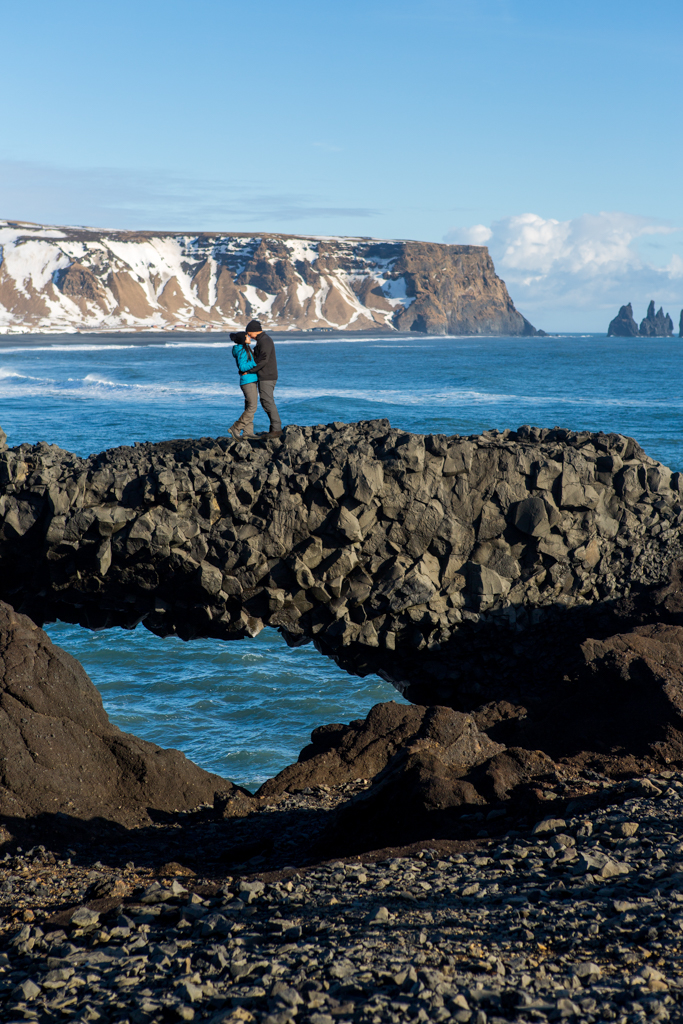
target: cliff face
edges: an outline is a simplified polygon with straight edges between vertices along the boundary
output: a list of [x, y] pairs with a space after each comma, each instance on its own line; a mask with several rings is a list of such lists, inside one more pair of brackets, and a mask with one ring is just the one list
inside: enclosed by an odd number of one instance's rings
[[[407, 434], [382, 421], [286, 429], [281, 439], [254, 443], [223, 438], [166, 442], [115, 449], [83, 459], [43, 443], [0, 451], [0, 596], [39, 623], [57, 617], [95, 628], [143, 624], [158, 635], [209, 636], [232, 640], [255, 635], [265, 626], [277, 628], [292, 646], [310, 641], [352, 673], [381, 672], [415, 701], [467, 708], [529, 688], [533, 667], [566, 660], [567, 643], [574, 650], [577, 636], [607, 637], [619, 602], [628, 602], [624, 614], [641, 622], [635, 603], [644, 587], [663, 584], [682, 548], [681, 476], [647, 457], [633, 440], [615, 435], [524, 428], [466, 438]], [[667, 597], [647, 594], [643, 606], [650, 617]]]
[[487, 248], [418, 242], [274, 235], [136, 233], [53, 227], [0, 221], [0, 333], [62, 331], [183, 329], [188, 330], [234, 330], [255, 316], [269, 329], [375, 329], [460, 334], [535, 335], [535, 329], [516, 310], [503, 282], [498, 278]]

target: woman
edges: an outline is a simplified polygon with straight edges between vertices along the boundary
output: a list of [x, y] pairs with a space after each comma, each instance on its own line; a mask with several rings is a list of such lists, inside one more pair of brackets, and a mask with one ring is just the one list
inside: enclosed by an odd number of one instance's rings
[[233, 437], [254, 437], [253, 421], [258, 402], [258, 377], [253, 371], [256, 366], [246, 333], [244, 331], [230, 334], [230, 339], [235, 342], [232, 353], [236, 361], [240, 376], [240, 386], [244, 395], [245, 403], [244, 411], [237, 421], [229, 428]]

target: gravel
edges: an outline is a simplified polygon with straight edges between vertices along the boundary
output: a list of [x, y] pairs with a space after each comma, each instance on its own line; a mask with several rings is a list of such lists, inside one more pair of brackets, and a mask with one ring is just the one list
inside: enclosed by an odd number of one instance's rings
[[199, 877], [177, 863], [157, 872], [131, 864], [119, 869], [102, 862], [76, 864], [41, 847], [6, 855], [0, 866], [0, 895], [4, 902], [0, 933], [0, 1011], [2, 1021], [55, 1020], [154, 1022], [182, 1020], [238, 1024], [331, 1024], [349, 1022], [461, 1021], [476, 1024], [570, 1020], [590, 1022], [675, 1021], [683, 1018], [683, 835], [683, 780], [669, 771], [633, 782], [626, 799], [615, 805], [553, 815], [530, 830], [459, 846], [438, 843], [407, 856], [383, 854], [247, 876]]

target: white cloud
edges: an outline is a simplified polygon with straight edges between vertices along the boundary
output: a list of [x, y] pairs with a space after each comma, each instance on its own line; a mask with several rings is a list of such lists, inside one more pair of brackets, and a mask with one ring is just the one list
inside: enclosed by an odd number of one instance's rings
[[[531, 213], [513, 216], [495, 222], [488, 228], [481, 224], [448, 232], [444, 240], [455, 243], [487, 244], [498, 272], [505, 280], [517, 307], [535, 323], [548, 329], [562, 329], [569, 315], [573, 323], [565, 329], [603, 330], [620, 305], [632, 301], [636, 317], [643, 315], [648, 301], [653, 297], [657, 304], [670, 305], [673, 318], [683, 303], [683, 258], [676, 252], [671, 253], [667, 264], [662, 264], [656, 247], [662, 245], [663, 236], [675, 235], [679, 229], [655, 220], [621, 212], [604, 212], [596, 215], [586, 214], [565, 222]], [[659, 264], [643, 255], [640, 247], [654, 249], [654, 257], [659, 256]]]
[[446, 241], [481, 246], [486, 244], [492, 236], [492, 230], [481, 223], [467, 228], [454, 228], [445, 238]]

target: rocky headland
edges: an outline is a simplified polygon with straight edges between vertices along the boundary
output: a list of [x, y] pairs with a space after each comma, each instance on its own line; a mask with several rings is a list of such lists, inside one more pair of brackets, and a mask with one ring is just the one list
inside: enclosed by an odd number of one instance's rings
[[[406, 1021], [674, 1020], [683, 991], [679, 931], [683, 742], [682, 480], [627, 437], [525, 427], [466, 438], [408, 434], [376, 421], [287, 429], [281, 439], [253, 443], [217, 438], [138, 445], [82, 459], [47, 444], [8, 446], [0, 431], [0, 600], [0, 810], [5, 859], [0, 868], [0, 984], [13, 1020], [76, 1014], [85, 1019], [254, 1021], [266, 1024]], [[109, 723], [96, 690], [76, 661], [53, 645], [37, 624], [57, 617], [93, 628], [142, 624], [157, 633], [239, 640], [274, 626], [290, 645], [310, 642], [353, 674], [380, 671], [408, 695], [413, 705], [379, 704], [362, 721], [321, 725], [295, 762], [252, 794], [170, 752], [122, 733]]]
[[461, 335], [537, 335], [533, 326], [517, 311], [485, 247], [396, 240], [294, 236], [273, 234], [116, 232], [0, 221], [0, 333], [191, 330], [236, 330], [255, 316], [270, 330], [388, 330]]
[[[631, 303], [621, 307], [618, 314], [610, 323], [608, 329], [608, 337], [672, 337], [674, 328], [673, 321], [668, 313], [664, 314], [662, 306], [655, 314], [655, 302], [651, 300], [645, 317], [638, 326], [633, 316], [633, 311]], [[681, 324], [683, 325], [683, 309], [681, 315]], [[683, 336], [683, 327], [678, 335]]]

